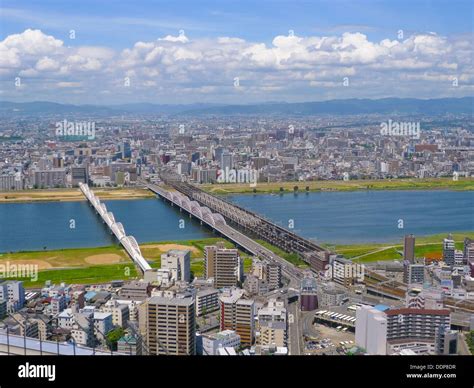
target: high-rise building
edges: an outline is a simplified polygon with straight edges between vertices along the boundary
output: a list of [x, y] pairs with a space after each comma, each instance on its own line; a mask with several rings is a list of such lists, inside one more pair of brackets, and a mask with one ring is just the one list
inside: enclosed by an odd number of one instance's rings
[[160, 297], [156, 296], [149, 299], [146, 306], [147, 334], [147, 344], [150, 354], [155, 355], [196, 355], [196, 341], [195, 337], [196, 333], [195, 314], [195, 301], [193, 297]]
[[0, 299], [7, 300], [7, 309], [10, 311], [16, 311], [20, 309], [24, 306], [25, 300], [25, 292], [22, 281], [15, 281], [12, 280], [0, 282]]
[[424, 264], [413, 263], [408, 260], [404, 260], [404, 283], [409, 285], [414, 284], [423, 284], [424, 280], [424, 272], [425, 268]]
[[240, 335], [242, 346], [251, 346], [253, 343], [255, 335], [255, 325], [254, 321], [255, 315], [255, 304], [253, 300], [242, 299], [243, 291], [239, 289], [228, 289], [219, 297], [220, 309], [220, 327], [221, 331], [226, 330], [234, 330]]
[[404, 250], [403, 254], [404, 260], [408, 260], [411, 263], [413, 263], [415, 258], [415, 236], [412, 234], [408, 235], [406, 235], [404, 239]]
[[166, 253], [161, 255], [161, 269], [168, 269], [171, 271], [172, 279], [176, 281], [181, 281], [190, 282], [191, 278], [190, 273], [190, 268], [191, 252], [188, 250], [182, 250], [174, 249], [169, 251]]
[[464, 248], [463, 252], [464, 254], [464, 263], [469, 265], [470, 261], [474, 263], [474, 240], [472, 240], [466, 237], [464, 241]]
[[282, 273], [281, 264], [274, 262], [266, 262], [265, 265], [265, 279], [268, 285], [269, 290], [272, 290], [280, 288], [282, 283]]
[[80, 183], [84, 183], [87, 184], [88, 182], [88, 176], [87, 167], [72, 167], [71, 170], [71, 182], [72, 186], [76, 186]]
[[0, 191], [23, 190], [24, 180], [20, 172], [16, 172], [18, 173], [6, 174], [0, 175]]
[[218, 243], [214, 246], [205, 246], [205, 276], [207, 279], [214, 278], [214, 286], [217, 288], [236, 286], [242, 279], [242, 271], [243, 273], [242, 262], [237, 249], [226, 249], [223, 244]]
[[66, 170], [63, 168], [56, 168], [58, 169], [42, 170], [35, 170], [33, 174], [33, 184], [38, 188], [45, 188], [64, 187], [66, 183]]
[[417, 309], [403, 308], [401, 309], [392, 309], [385, 311], [387, 318], [387, 352], [390, 354], [407, 348], [411, 349], [417, 353], [435, 353], [437, 348], [436, 343], [437, 330], [441, 327], [450, 328], [450, 310], [434, 309], [435, 310], [424, 309]]
[[449, 237], [444, 239], [443, 244], [443, 259], [446, 264], [450, 266], [454, 266], [455, 262], [455, 245], [454, 240], [453, 240], [451, 235], [449, 235]]
[[225, 170], [224, 171], [233, 169], [233, 155], [228, 151], [226, 150], [222, 153], [220, 161], [220, 166], [221, 170]]
[[126, 159], [131, 157], [131, 146], [129, 141], [123, 141], [121, 144], [120, 148], [121, 150], [121, 157], [122, 159]]

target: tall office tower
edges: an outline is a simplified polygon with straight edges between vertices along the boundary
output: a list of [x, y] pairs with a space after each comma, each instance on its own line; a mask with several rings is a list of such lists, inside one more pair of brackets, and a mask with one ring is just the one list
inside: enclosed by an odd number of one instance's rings
[[243, 273], [242, 263], [237, 249], [226, 249], [222, 243], [219, 243], [214, 246], [205, 246], [205, 278], [214, 278], [214, 284], [215, 288], [230, 287], [234, 286], [242, 280], [242, 271]]
[[195, 301], [193, 297], [160, 297], [156, 296], [149, 299], [146, 308], [147, 345], [151, 355], [193, 355], [196, 353], [195, 330]]
[[447, 239], [446, 237], [443, 242], [443, 259], [446, 264], [452, 267], [455, 263], [455, 245], [454, 240], [453, 240], [451, 235], [449, 235]]
[[242, 346], [250, 346], [253, 344], [255, 333], [254, 321], [255, 315], [255, 302], [251, 300], [242, 299], [243, 294], [243, 290], [237, 289], [228, 289], [219, 297], [220, 311], [220, 331], [233, 330], [240, 336]]
[[190, 282], [191, 279], [190, 274], [190, 266], [191, 252], [188, 250], [182, 250], [174, 249], [169, 251], [166, 253], [161, 255], [161, 269], [169, 269], [171, 272], [173, 280], [177, 281], [181, 281]]
[[415, 253], [415, 236], [412, 234], [408, 235], [406, 235], [404, 239], [404, 260], [408, 260], [410, 263], [414, 263]]
[[123, 141], [120, 147], [121, 151], [121, 158], [123, 159], [130, 158], [131, 156], [131, 146], [129, 141]]
[[385, 311], [387, 319], [387, 353], [391, 354], [410, 347], [415, 353], [436, 353], [437, 349], [436, 339], [438, 331], [441, 327], [450, 328], [450, 311], [439, 309], [417, 309], [403, 308], [401, 309], [391, 309]]

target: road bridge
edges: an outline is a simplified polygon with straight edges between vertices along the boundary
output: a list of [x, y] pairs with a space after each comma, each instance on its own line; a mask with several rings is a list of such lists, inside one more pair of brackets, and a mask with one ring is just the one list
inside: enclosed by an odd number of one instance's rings
[[228, 225], [224, 217], [218, 213], [213, 213], [207, 206], [202, 206], [196, 201], [194, 201], [182, 193], [175, 191], [169, 191], [158, 185], [152, 184], [146, 184], [146, 187], [163, 199], [185, 211], [191, 216], [196, 218], [201, 222], [235, 243], [235, 244], [253, 255], [271, 262], [275, 262], [280, 264], [282, 268], [282, 273], [289, 278], [295, 280], [303, 278], [303, 271], [289, 263], [269, 249], [256, 242], [239, 231]]
[[321, 252], [325, 252], [327, 250], [313, 242], [298, 235], [251, 211], [232, 203], [225, 199], [206, 192], [197, 187], [186, 182], [181, 181], [178, 177], [172, 174], [163, 174], [162, 177], [165, 183], [194, 201], [219, 214], [230, 224], [245, 233], [255, 236], [276, 246], [287, 252], [293, 253], [297, 253], [306, 263], [310, 263], [311, 256], [316, 255]]

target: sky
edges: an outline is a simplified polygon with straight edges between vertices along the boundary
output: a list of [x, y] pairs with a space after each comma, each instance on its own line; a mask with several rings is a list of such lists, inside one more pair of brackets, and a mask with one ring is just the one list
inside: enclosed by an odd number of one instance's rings
[[474, 95], [473, 44], [473, 2], [460, 0], [396, 0], [356, 0], [301, 1], [297, 0], [211, 1], [95, 1], [20, 1], [0, 0], [0, 101], [50, 101], [80, 104], [115, 104], [145, 102], [175, 104], [204, 102], [241, 104], [274, 101], [296, 102], [351, 98], [411, 97], [420, 98], [459, 97]]

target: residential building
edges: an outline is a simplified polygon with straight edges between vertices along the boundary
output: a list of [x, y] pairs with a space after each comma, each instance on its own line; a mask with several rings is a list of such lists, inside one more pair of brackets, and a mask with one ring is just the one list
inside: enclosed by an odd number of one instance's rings
[[147, 344], [150, 354], [167, 355], [193, 355], [196, 353], [195, 326], [195, 300], [191, 297], [160, 297], [156, 296], [149, 299], [146, 305], [147, 333]]
[[219, 355], [219, 349], [224, 348], [233, 348], [234, 350], [238, 349], [241, 345], [240, 337], [235, 331], [231, 330], [226, 330], [213, 334], [202, 334], [201, 337], [202, 344], [201, 355]]
[[455, 246], [454, 239], [453, 241], [451, 234], [449, 237], [444, 239], [443, 242], [443, 259], [447, 266], [454, 266], [455, 262]]
[[190, 282], [191, 278], [190, 271], [190, 266], [191, 252], [188, 250], [182, 250], [174, 249], [169, 251], [166, 253], [161, 255], [161, 269], [169, 269], [171, 272], [171, 278], [175, 281], [179, 281]]
[[214, 246], [205, 246], [205, 276], [207, 279], [214, 278], [214, 285], [216, 288], [229, 287], [235, 286], [242, 280], [243, 264], [237, 249], [225, 249], [223, 244], [218, 243]]
[[275, 299], [269, 299], [267, 306], [260, 309], [257, 314], [257, 323], [258, 321], [257, 329], [258, 333], [257, 338], [257, 344], [267, 346], [285, 347], [287, 344], [287, 312], [283, 301], [278, 301]]
[[411, 263], [414, 263], [415, 255], [415, 236], [412, 234], [404, 236], [404, 245], [403, 258]]
[[196, 294], [196, 316], [202, 316], [219, 309], [219, 294], [218, 290], [211, 288], [200, 289]]
[[234, 330], [240, 336], [242, 346], [251, 346], [253, 343], [255, 335], [255, 302], [252, 300], [243, 299], [243, 291], [239, 289], [226, 289], [219, 298], [220, 306], [220, 327], [221, 331], [226, 330]]
[[387, 319], [387, 353], [390, 354], [405, 348], [410, 348], [418, 353], [436, 353], [436, 340], [437, 331], [441, 327], [450, 328], [450, 310], [444, 310], [412, 309], [405, 308], [403, 309], [390, 309], [385, 312]]

